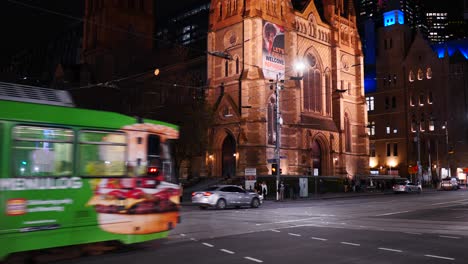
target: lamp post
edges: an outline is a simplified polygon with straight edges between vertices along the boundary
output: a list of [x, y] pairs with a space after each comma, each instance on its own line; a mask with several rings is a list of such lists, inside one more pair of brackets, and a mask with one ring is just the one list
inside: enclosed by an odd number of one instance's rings
[[275, 115], [276, 125], [275, 123], [276, 129], [275, 134], [276, 138], [275, 143], [275, 158], [274, 158], [277, 165], [278, 166], [276, 170], [276, 188], [277, 186], [276, 198], [277, 202], [279, 199], [279, 195], [280, 189], [279, 191], [280, 173], [281, 168], [280, 155], [280, 135], [281, 137], [280, 128], [280, 118], [281, 120], [279, 106], [280, 99], [280, 95], [279, 91], [281, 90], [281, 85], [279, 84], [285, 81], [279, 81], [279, 74], [277, 74], [276, 79], [275, 81], [271, 80], [269, 81], [271, 82], [275, 82], [274, 88], [275, 100], [275, 110], [274, 108]]
[[450, 160], [449, 153], [449, 149], [448, 132], [448, 126], [447, 121], [445, 121], [445, 125], [441, 128], [445, 129], [446, 145], [447, 164], [448, 173], [447, 176], [450, 177], [451, 177]]

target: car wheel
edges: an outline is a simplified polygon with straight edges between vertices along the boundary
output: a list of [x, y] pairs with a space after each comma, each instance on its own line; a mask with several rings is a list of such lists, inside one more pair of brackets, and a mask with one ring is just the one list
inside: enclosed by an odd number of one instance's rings
[[200, 206], [198, 207], [202, 210], [206, 210], [208, 208], [205, 206]]
[[225, 209], [226, 207], [226, 201], [224, 199], [220, 199], [217, 201], [216, 208], [219, 209]]
[[251, 203], [251, 207], [254, 208], [258, 208], [260, 204], [260, 202], [258, 198], [254, 198]]

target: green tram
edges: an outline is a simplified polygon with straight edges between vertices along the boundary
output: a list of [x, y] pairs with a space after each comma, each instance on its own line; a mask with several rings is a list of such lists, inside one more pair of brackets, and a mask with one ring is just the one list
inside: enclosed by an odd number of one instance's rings
[[[105, 241], [120, 241], [126, 244], [140, 242], [167, 237], [169, 231], [179, 223], [180, 189], [176, 182], [172, 159], [173, 143], [178, 137], [178, 126], [153, 120], [134, 118], [116, 113], [74, 108], [68, 99], [64, 103], [56, 102], [57, 98], [64, 97], [64, 92], [34, 87], [0, 84], [0, 261], [12, 253], [25, 251]], [[47, 98], [56, 98], [46, 102], [42, 99], [17, 99], [13, 94], [23, 89], [24, 93], [48, 93]]]

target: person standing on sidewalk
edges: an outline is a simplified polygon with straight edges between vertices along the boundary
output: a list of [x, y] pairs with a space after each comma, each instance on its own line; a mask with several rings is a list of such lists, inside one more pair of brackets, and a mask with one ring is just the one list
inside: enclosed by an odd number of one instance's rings
[[266, 198], [268, 191], [267, 185], [265, 181], [264, 180], [261, 184], [261, 194], [263, 195], [263, 199], [266, 200]]
[[279, 197], [279, 201], [283, 201], [284, 199], [285, 186], [283, 181], [281, 181], [278, 186]]

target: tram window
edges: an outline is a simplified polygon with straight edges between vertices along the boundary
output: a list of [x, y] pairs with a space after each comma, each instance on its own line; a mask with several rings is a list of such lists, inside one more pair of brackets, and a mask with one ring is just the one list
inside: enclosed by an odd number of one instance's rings
[[160, 167], [161, 165], [160, 158], [161, 160], [160, 153], [160, 138], [159, 136], [150, 134], [149, 136], [148, 134], [148, 141], [147, 145], [148, 151], [147, 153], [148, 157], [148, 164], [149, 166], [153, 166]]
[[74, 135], [73, 131], [69, 129], [26, 126], [17, 126], [13, 128], [13, 165], [14, 175], [18, 177], [31, 176], [72, 176], [73, 142]]
[[125, 159], [126, 155], [126, 138], [125, 134], [116, 132], [90, 131], [81, 131], [79, 135], [79, 170], [81, 176], [124, 176], [126, 173]]

